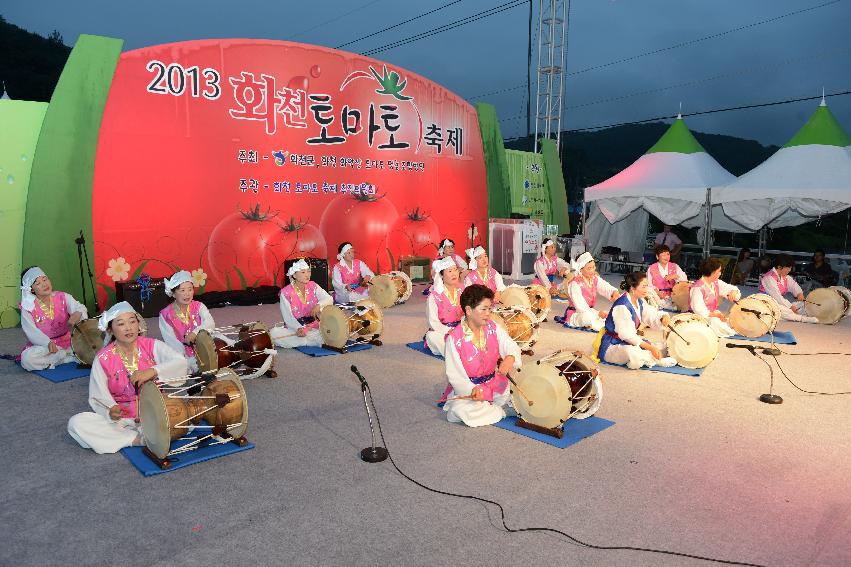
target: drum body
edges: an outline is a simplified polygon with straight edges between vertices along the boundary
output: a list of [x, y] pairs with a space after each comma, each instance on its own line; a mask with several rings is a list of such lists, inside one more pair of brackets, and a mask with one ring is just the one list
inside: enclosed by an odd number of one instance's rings
[[691, 282], [683, 281], [679, 281], [673, 287], [671, 293], [671, 300], [677, 310], [681, 312], [685, 312], [689, 310], [689, 295]]
[[[233, 354], [246, 366], [250, 368], [259, 368], [263, 366], [268, 356], [264, 351], [267, 349], [273, 349], [273, 343], [267, 326], [260, 322], [255, 322], [241, 327], [238, 334], [239, 340], [227, 349], [240, 352]], [[224, 342], [222, 340], [222, 351], [225, 347]]]
[[141, 387], [139, 395], [139, 413], [145, 445], [157, 458], [164, 459], [169, 455], [172, 441], [185, 436], [204, 419], [212, 426], [216, 435], [226, 432], [235, 439], [244, 436], [248, 422], [247, 398], [239, 377], [231, 370], [225, 369], [218, 372], [216, 378], [203, 388], [200, 394], [192, 395], [165, 386], [162, 391], [154, 381], [147, 382]]
[[668, 350], [668, 356], [675, 358], [680, 366], [693, 369], [702, 368], [708, 365], [718, 356], [720, 339], [705, 319], [693, 313], [680, 313], [671, 317], [670, 325], [676, 332], [666, 329], [663, 334]]
[[843, 318], [846, 317], [851, 316], [851, 290], [845, 287], [839, 286], [832, 286], [829, 288], [834, 290], [844, 297], [845, 300], [846, 308]]
[[220, 368], [225, 368], [230, 366], [239, 359], [238, 355], [229, 349], [227, 343], [223, 340], [210, 334], [207, 330], [202, 329], [197, 332], [194, 347], [196, 359], [200, 370], [204, 372], [214, 371]]
[[849, 299], [846, 295], [835, 288], [818, 288], [811, 291], [807, 296], [806, 310], [808, 315], [816, 317], [821, 324], [836, 324], [845, 316], [849, 309]]
[[351, 338], [363, 342], [377, 339], [383, 331], [383, 313], [378, 305], [371, 300], [361, 300], [353, 307], [342, 307], [334, 305], [326, 306], [322, 311], [320, 317], [320, 330], [324, 344], [341, 350]]
[[781, 317], [780, 309], [776, 301], [767, 294], [757, 293], [740, 300], [731, 307], [728, 320], [731, 327], [739, 334], [746, 337], [756, 338], [766, 334], [773, 333]]
[[104, 345], [105, 333], [99, 330], [97, 318], [83, 320], [75, 324], [71, 332], [71, 346], [74, 354], [82, 365], [92, 366], [97, 353]]
[[388, 308], [408, 300], [412, 292], [412, 284], [410, 278], [404, 272], [396, 271], [391, 272], [373, 277], [370, 282], [368, 291], [370, 299], [380, 308]]
[[495, 322], [503, 328], [506, 332], [518, 345], [523, 350], [531, 348], [537, 340], [539, 329], [539, 324], [536, 317], [530, 308], [519, 307], [499, 307], [492, 310], [492, 317]]
[[519, 286], [513, 283], [503, 291], [500, 296], [500, 302], [503, 306], [510, 307], [523, 307], [531, 310], [535, 316], [537, 322], [542, 322], [548, 315], [552, 305], [552, 299], [548, 289], [541, 285]]
[[562, 361], [557, 365], [539, 362], [524, 368], [514, 376], [518, 386], [525, 396], [519, 394], [516, 388], [512, 389], [512, 402], [520, 418], [526, 422], [546, 429], [559, 428], [570, 418], [583, 419], [591, 416], [599, 409], [602, 397], [602, 385], [597, 366], [587, 356], [570, 354], [567, 361]]

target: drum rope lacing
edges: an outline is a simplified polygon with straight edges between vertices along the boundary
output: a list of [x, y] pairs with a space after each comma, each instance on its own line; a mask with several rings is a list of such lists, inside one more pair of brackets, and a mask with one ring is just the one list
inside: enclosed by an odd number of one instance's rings
[[759, 564], [721, 559], [675, 551], [627, 546], [609, 546], [597, 545], [585, 542], [563, 531], [553, 528], [539, 527], [511, 528], [507, 526], [505, 508], [498, 502], [481, 497], [450, 492], [430, 487], [418, 481], [402, 471], [396, 463], [388, 447], [375, 403], [369, 385], [365, 383], [365, 388], [374, 411], [380, 437], [384, 446], [387, 450], [388, 457], [395, 470], [405, 478], [414, 484], [428, 491], [447, 496], [472, 500], [494, 505], [500, 510], [502, 527], [506, 531], [510, 533], [531, 532], [546, 532], [558, 534], [583, 547], [598, 550], [616, 550], [635, 551], [684, 557], [722, 564], [752, 567], [766, 567]]

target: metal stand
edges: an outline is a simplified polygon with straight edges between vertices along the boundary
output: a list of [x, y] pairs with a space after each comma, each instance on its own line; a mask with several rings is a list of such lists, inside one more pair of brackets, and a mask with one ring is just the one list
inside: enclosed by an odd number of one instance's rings
[[384, 447], [376, 446], [375, 432], [366, 392], [367, 390], [367, 386], [365, 381], [363, 381], [361, 387], [365, 406], [370, 426], [372, 439], [372, 446], [363, 449], [360, 454], [363, 461], [371, 463], [383, 462], [388, 456], [388, 452]]
[[93, 307], [96, 312], [97, 308], [97, 293], [93, 281], [94, 277], [91, 268], [85, 244], [85, 238], [82, 230], [80, 230], [80, 234], [75, 240], [77, 247], [81, 284], [83, 304], [88, 307], [85, 278], [83, 267], [84, 257], [87, 271], [89, 278], [89, 285], [92, 291], [93, 298]]

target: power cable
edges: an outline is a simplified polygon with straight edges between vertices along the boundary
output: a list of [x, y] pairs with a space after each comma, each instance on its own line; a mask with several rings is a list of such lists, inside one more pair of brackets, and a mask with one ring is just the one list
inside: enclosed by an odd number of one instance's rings
[[437, 12], [462, 1], [460, 0], [454, 0], [454, 1], [419, 15], [382, 29], [343, 44], [336, 46], [335, 49], [339, 49], [352, 44], [385, 32]]

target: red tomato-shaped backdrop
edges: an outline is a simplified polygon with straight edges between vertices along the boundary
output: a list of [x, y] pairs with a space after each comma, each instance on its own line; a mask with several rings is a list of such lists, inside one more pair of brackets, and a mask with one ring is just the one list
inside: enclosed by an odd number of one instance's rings
[[[366, 57], [321, 47], [281, 41], [236, 39], [192, 41], [138, 49], [121, 54], [102, 120], [94, 173], [93, 218], [97, 277], [103, 301], [114, 283], [141, 268], [155, 278], [179, 268], [193, 271], [197, 282], [213, 290], [281, 282], [280, 267], [285, 259], [300, 256], [328, 257], [331, 264], [341, 241], [352, 241], [359, 259], [386, 272], [402, 253], [433, 256], [434, 239], [448, 235], [465, 248], [471, 223], [484, 230], [487, 217], [487, 190], [481, 138], [475, 110], [460, 97], [409, 71]], [[408, 214], [427, 211], [427, 219], [409, 220]]]

